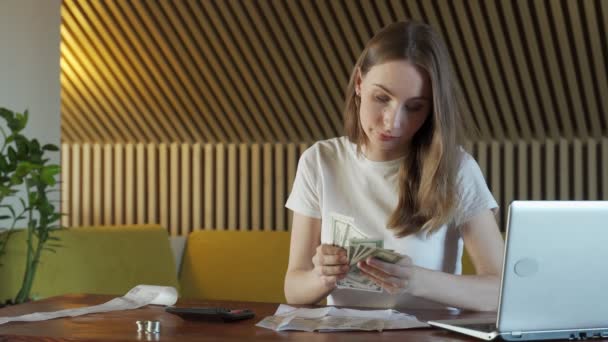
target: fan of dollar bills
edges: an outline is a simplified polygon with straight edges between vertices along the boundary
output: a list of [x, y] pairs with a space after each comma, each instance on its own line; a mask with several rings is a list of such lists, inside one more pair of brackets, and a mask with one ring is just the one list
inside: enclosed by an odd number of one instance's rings
[[349, 217], [338, 214], [330, 214], [332, 238], [331, 244], [346, 248], [350, 268], [346, 277], [338, 281], [337, 287], [343, 289], [350, 289], [375, 292], [382, 292], [382, 288], [372, 280], [362, 274], [357, 265], [359, 261], [364, 260], [369, 257], [374, 257], [389, 263], [396, 263], [403, 257], [394, 251], [383, 248], [383, 240], [370, 238], [354, 225], [354, 219]]

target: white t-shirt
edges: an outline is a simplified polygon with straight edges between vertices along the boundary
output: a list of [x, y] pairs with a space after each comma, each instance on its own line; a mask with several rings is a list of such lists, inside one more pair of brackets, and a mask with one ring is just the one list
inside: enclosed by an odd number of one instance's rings
[[[397, 239], [392, 231], [386, 228], [387, 220], [398, 204], [398, 173], [403, 158], [384, 162], [371, 161], [356, 152], [356, 146], [345, 137], [341, 137], [317, 142], [304, 152], [299, 161], [296, 177], [286, 207], [302, 215], [322, 219], [321, 243], [331, 243], [330, 222], [321, 218], [329, 217], [330, 213], [336, 213], [354, 218], [354, 225], [371, 238], [383, 238], [384, 247], [409, 256], [415, 265], [429, 269], [455, 274], [461, 274], [461, 258], [463, 250], [463, 242], [460, 230], [461, 224], [484, 210], [498, 208], [497, 204], [489, 190], [477, 162], [463, 150], [463, 159], [458, 174], [459, 200], [454, 220], [428, 237], [422, 233]], [[445, 306], [409, 295], [410, 294], [391, 295], [386, 292], [377, 293], [346, 289], [335, 289], [328, 297], [328, 305], [359, 306], [403, 309], [412, 308], [436, 308]]]

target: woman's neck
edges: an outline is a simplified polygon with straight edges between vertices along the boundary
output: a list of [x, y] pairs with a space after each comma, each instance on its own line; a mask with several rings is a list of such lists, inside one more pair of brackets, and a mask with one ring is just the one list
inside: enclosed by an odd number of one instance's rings
[[362, 151], [365, 157], [369, 160], [378, 162], [382, 162], [394, 160], [401, 158], [406, 156], [408, 152], [407, 150], [387, 150], [377, 149], [371, 148], [365, 145], [362, 146]]

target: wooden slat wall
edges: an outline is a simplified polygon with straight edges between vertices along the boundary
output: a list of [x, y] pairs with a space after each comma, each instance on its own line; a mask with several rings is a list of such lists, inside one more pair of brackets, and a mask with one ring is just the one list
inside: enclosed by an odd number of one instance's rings
[[[265, 144], [164, 144], [132, 145], [62, 144], [62, 175], [63, 209], [67, 214], [61, 223], [65, 226], [76, 226], [93, 224], [158, 223], [166, 227], [173, 236], [182, 235], [200, 229], [259, 230], [288, 230], [291, 224], [291, 216], [284, 204], [291, 189], [299, 157], [309, 144]], [[490, 188], [502, 209], [499, 219], [504, 220], [508, 203], [516, 199], [571, 199], [608, 200], [608, 138], [599, 139], [517, 142], [469, 142], [464, 146], [477, 160]]]
[[182, 0], [160, 1], [138, 0], [64, 0], [62, 4], [61, 47], [61, 82], [62, 140], [68, 143], [246, 143], [314, 141], [341, 135], [343, 92], [356, 59], [371, 36], [388, 23], [409, 18], [428, 22], [446, 39], [469, 112], [465, 113], [464, 122], [468, 129], [479, 129], [484, 141], [602, 138], [608, 136], [608, 1], [604, 0], [290, 0]]
[[265, 230], [287, 230], [290, 223], [290, 215], [283, 206], [292, 184], [299, 156], [308, 144], [169, 144], [116, 144], [112, 145], [70, 144], [63, 143], [62, 148], [62, 164], [65, 170], [62, 175], [63, 209], [67, 214], [61, 222], [64, 226], [158, 223], [166, 227], [173, 236], [182, 235], [198, 229]]

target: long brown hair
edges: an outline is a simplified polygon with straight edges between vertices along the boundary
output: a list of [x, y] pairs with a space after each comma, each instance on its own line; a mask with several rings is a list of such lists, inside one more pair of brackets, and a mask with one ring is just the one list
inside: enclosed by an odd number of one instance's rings
[[360, 99], [355, 93], [355, 85], [359, 69], [362, 77], [374, 66], [391, 61], [404, 60], [418, 66], [427, 72], [431, 81], [433, 98], [431, 112], [424, 123], [414, 136], [399, 172], [399, 202], [387, 223], [397, 237], [402, 237], [420, 232], [433, 233], [453, 218], [457, 196], [457, 174], [462, 155], [460, 148], [462, 143], [461, 112], [464, 108], [457, 95], [458, 91], [450, 64], [448, 49], [441, 38], [428, 24], [412, 21], [390, 24], [377, 33], [368, 43], [355, 65], [346, 91], [344, 115], [345, 119], [345, 132], [349, 140], [358, 145], [358, 151], [369, 142], [362, 128], [359, 115]]

